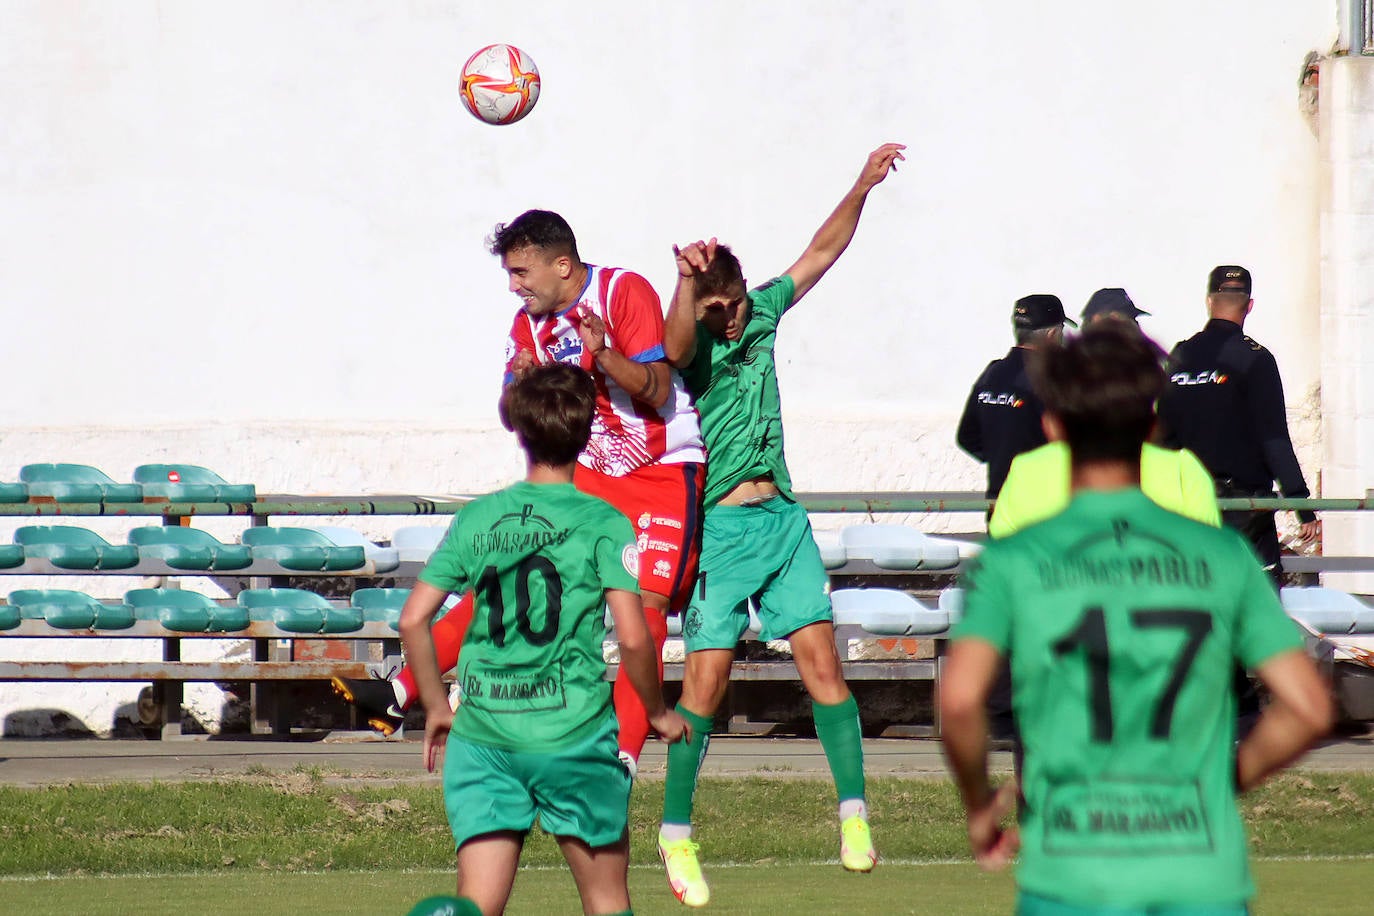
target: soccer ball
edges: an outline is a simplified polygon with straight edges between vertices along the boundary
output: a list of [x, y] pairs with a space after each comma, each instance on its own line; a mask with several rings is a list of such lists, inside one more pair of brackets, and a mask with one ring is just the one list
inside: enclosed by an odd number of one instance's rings
[[537, 102], [540, 90], [540, 76], [534, 61], [522, 50], [508, 44], [493, 44], [478, 50], [464, 64], [461, 75], [461, 94], [465, 107], [476, 117], [488, 123], [502, 125], [514, 123], [528, 114]]

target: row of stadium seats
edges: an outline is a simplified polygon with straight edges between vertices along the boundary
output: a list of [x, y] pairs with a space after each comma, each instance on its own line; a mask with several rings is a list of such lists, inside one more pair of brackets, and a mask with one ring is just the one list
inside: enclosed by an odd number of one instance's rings
[[[877, 588], [836, 589], [831, 594], [836, 626], [854, 625], [871, 634], [887, 636], [934, 636], [944, 633], [961, 619], [964, 607], [964, 589], [951, 586], [941, 591], [934, 606], [899, 589]], [[1286, 614], [1319, 633], [1329, 636], [1374, 635], [1374, 607], [1352, 594], [1327, 587], [1285, 587], [1279, 594]]]
[[398, 529], [391, 547], [380, 546], [351, 529], [336, 527], [251, 527], [243, 530], [240, 544], [226, 544], [205, 531], [189, 527], [149, 525], [134, 529], [128, 533], [128, 544], [112, 544], [89, 528], [65, 525], [34, 525], [17, 528], [13, 544], [0, 544], [0, 569], [14, 569], [30, 559], [44, 559], [59, 569], [89, 571], [113, 571], [135, 567], [140, 561], [157, 560], [172, 568], [187, 571], [228, 571], [244, 569], [257, 561], [275, 562], [284, 569], [306, 572], [333, 572], [366, 569], [381, 574], [395, 569], [403, 561], [424, 562], [445, 535], [445, 527], [419, 526]]
[[98, 469], [87, 465], [54, 463], [36, 463], [22, 466], [18, 483], [0, 483], [0, 503], [21, 503], [34, 499], [45, 499], [70, 503], [137, 503], [149, 498], [174, 502], [224, 502], [247, 503], [256, 500], [256, 487], [251, 484], [229, 484], [216, 473], [200, 466], [185, 464], [144, 464], [134, 469], [132, 483], [119, 483]]
[[970, 542], [932, 536], [910, 527], [892, 524], [850, 525], [838, 531], [817, 531], [815, 535], [826, 569], [838, 569], [855, 560], [867, 560], [879, 569], [901, 571], [948, 569], [957, 566], [962, 559], [977, 552], [980, 545]]
[[127, 591], [122, 603], [104, 603], [80, 591], [57, 589], [26, 589], [10, 592], [7, 604], [0, 604], [0, 631], [14, 630], [24, 620], [40, 620], [59, 630], [126, 631], [138, 621], [152, 621], [173, 632], [231, 634], [247, 629], [251, 623], [270, 623], [285, 632], [307, 635], [337, 635], [359, 631], [366, 623], [379, 622], [396, 631], [400, 610], [410, 589], [392, 588], [367, 588], [354, 591], [348, 606], [339, 607], [312, 591], [287, 588], [248, 589], [240, 592], [234, 604], [222, 604], [205, 595], [180, 589], [148, 588]]
[[[274, 561], [287, 570], [320, 572], [358, 570], [368, 564], [377, 573], [392, 571], [402, 562], [425, 562], [448, 530], [442, 526], [407, 526], [396, 529], [389, 548], [374, 543], [352, 529], [337, 527], [248, 527], [241, 534], [241, 544], [225, 544], [203, 530], [178, 526], [144, 526], [129, 532], [127, 545], [113, 545], [94, 532], [78, 526], [32, 526], [17, 528], [12, 545], [0, 545], [0, 569], [17, 567], [28, 558], [42, 558], [63, 569], [110, 571], [132, 567], [142, 559], [159, 559], [174, 569], [227, 571], [245, 568], [255, 561]], [[869, 560], [877, 569], [899, 571], [950, 569], [977, 548], [977, 544], [935, 537], [902, 525], [853, 525], [836, 532], [820, 532], [817, 539], [826, 568], [834, 570], [856, 560]]]
[[[245, 629], [251, 621], [272, 623], [285, 632], [308, 634], [347, 634], [370, 622], [382, 622], [395, 631], [408, 588], [365, 588], [354, 591], [347, 607], [339, 607], [312, 591], [284, 588], [249, 589], [240, 593], [235, 604], [224, 605], [202, 594], [176, 589], [150, 588], [127, 591], [122, 604], [106, 604], [80, 591], [53, 589], [28, 589], [11, 592], [7, 604], [0, 604], [0, 630], [14, 629], [23, 620], [43, 620], [53, 627], [68, 630], [122, 630], [138, 620], [154, 621], [171, 631], [194, 633], [231, 633]], [[836, 627], [856, 627], [870, 635], [885, 637], [930, 637], [944, 634], [963, 617], [964, 589], [952, 586], [941, 591], [935, 602], [921, 600], [902, 590], [885, 588], [840, 588], [831, 593]], [[1286, 612], [1324, 635], [1374, 634], [1374, 608], [1352, 594], [1321, 587], [1283, 588], [1281, 598]], [[680, 635], [680, 616], [670, 617], [670, 635]], [[759, 623], [751, 609], [750, 630], [758, 633]]]

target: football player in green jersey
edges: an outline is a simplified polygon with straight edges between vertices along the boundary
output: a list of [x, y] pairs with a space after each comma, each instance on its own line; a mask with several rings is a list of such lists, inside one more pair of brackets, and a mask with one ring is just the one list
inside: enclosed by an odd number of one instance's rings
[[[607, 605], [615, 621], [623, 671], [639, 694], [660, 737], [671, 744], [685, 735], [685, 721], [664, 703], [637, 582], [638, 555], [631, 523], [608, 503], [578, 491], [572, 484], [573, 467], [590, 434], [597, 392], [590, 376], [580, 368], [557, 363], [532, 369], [508, 388], [501, 413], [527, 455], [526, 480], [466, 505], [420, 575], [401, 613], [399, 631], [427, 715], [423, 753], [430, 772], [444, 750], [444, 801], [457, 846], [458, 895], [469, 913], [501, 913], [509, 897], [525, 835], [537, 820], [556, 837], [575, 878], [586, 914], [628, 913], [628, 803], [631, 777], [617, 757], [617, 727], [602, 653]], [[455, 714], [441, 681], [430, 626], [446, 596], [473, 590], [477, 606], [461, 652], [458, 674], [464, 700]]]
[[748, 627], [748, 602], [756, 601], [764, 640], [788, 638], [801, 680], [812, 699], [815, 726], [836, 783], [841, 827], [841, 864], [850, 871], [869, 872], [877, 862], [867, 821], [860, 726], [857, 705], [845, 682], [835, 644], [827, 576], [804, 509], [793, 498], [784, 452], [774, 348], [779, 320], [836, 262], [854, 235], [867, 196], [903, 158], [903, 145], [887, 143], [871, 153], [852, 188], [815, 234], [800, 258], [784, 274], [750, 291], [737, 258], [713, 239], [675, 249], [680, 279], [665, 323], [664, 351], [694, 397], [708, 454], [704, 506], [706, 510], [699, 575], [683, 624], [686, 658], [680, 711], [693, 728], [691, 741], [670, 748], [659, 847], [674, 895], [687, 906], [704, 906], [710, 899], [692, 840], [691, 816], [697, 775], [706, 751], [712, 720], [726, 692], [737, 642]]
[[[1142, 336], [1107, 324], [1040, 355], [1033, 376], [1046, 406], [1046, 423], [1070, 444], [1073, 499], [1061, 514], [988, 545], [967, 574], [966, 615], [954, 628], [940, 694], [945, 753], [966, 807], [969, 840], [975, 857], [985, 868], [1003, 867], [1020, 849], [1018, 914], [1243, 914], [1253, 893], [1236, 796], [1296, 759], [1331, 725], [1331, 697], [1248, 543], [1240, 535], [1170, 513], [1149, 500], [1139, 489], [1141, 446], [1155, 422], [1153, 406], [1165, 382], [1154, 348]], [[993, 793], [987, 775], [985, 697], [1003, 655], [1011, 660], [1013, 704], [1025, 746], [1020, 832], [999, 826], [1014, 797], [1012, 783]], [[1232, 667], [1237, 661], [1256, 674], [1274, 698], [1254, 728], [1236, 747]]]

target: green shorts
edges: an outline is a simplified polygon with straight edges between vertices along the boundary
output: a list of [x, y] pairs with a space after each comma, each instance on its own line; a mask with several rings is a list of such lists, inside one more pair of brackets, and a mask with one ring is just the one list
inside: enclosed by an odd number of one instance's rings
[[699, 573], [682, 626], [686, 652], [708, 649], [733, 649], [748, 627], [748, 601], [756, 600], [762, 640], [780, 639], [811, 623], [834, 619], [828, 595], [828, 579], [804, 507], [781, 496], [756, 506], [714, 506], [705, 515]]
[[457, 847], [478, 836], [499, 831], [528, 832], [537, 819], [544, 830], [554, 835], [575, 837], [596, 848], [618, 843], [626, 832], [631, 778], [617, 755], [617, 722], [609, 716], [604, 726], [590, 739], [561, 751], [550, 753], [512, 751], [468, 741], [450, 733], [446, 748], [444, 766], [444, 802]]
[[1246, 903], [1191, 905], [1177, 904], [1140, 907], [1120, 906], [1089, 906], [1072, 904], [1022, 891], [1018, 895], [1016, 916], [1247, 916], [1249, 909]]

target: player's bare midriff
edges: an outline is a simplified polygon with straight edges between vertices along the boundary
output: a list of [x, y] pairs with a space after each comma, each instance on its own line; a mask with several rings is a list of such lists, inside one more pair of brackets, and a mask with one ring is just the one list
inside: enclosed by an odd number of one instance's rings
[[758, 505], [777, 497], [780, 493], [771, 477], [765, 476], [743, 481], [718, 501], [717, 505], [732, 506], [745, 506]]

